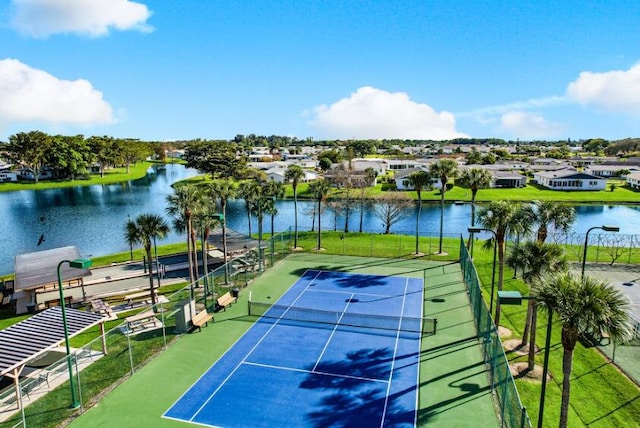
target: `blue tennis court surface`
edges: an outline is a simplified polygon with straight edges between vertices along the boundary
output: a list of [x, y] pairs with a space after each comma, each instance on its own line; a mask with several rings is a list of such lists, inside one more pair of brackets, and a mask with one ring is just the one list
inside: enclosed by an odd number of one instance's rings
[[[277, 312], [275, 308], [270, 309], [167, 411], [163, 417], [208, 426], [225, 427], [412, 427], [416, 425], [418, 376], [421, 332], [400, 330], [401, 319], [422, 317], [423, 283], [421, 278], [352, 274], [318, 270], [306, 272], [277, 302], [278, 308], [289, 307], [292, 314], [302, 307], [316, 310], [322, 315], [319, 319], [337, 317], [336, 324], [327, 319], [325, 323], [288, 319], [288, 309]], [[376, 314], [386, 316], [378, 322], [386, 328], [353, 327], [350, 320], [358, 318], [359, 314]], [[395, 320], [395, 329], [388, 328], [389, 320]]]

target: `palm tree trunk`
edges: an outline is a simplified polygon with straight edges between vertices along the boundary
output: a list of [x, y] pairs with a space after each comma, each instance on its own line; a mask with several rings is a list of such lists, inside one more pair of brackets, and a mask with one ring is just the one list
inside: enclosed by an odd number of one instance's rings
[[149, 277], [149, 283], [152, 306], [155, 307], [156, 303], [154, 284], [153, 269], [153, 263], [151, 247], [150, 241], [147, 245], [145, 242], [145, 249], [147, 256], [147, 262], [148, 268], [147, 266]]
[[564, 349], [563, 356], [563, 362], [562, 369], [563, 373], [562, 392], [561, 409], [559, 425], [560, 428], [566, 428], [568, 424], [568, 414], [570, 395], [570, 377], [572, 369], [572, 362], [573, 352], [577, 338], [577, 334], [574, 334], [567, 329], [563, 327], [562, 332], [562, 341]]
[[294, 249], [298, 247], [298, 217], [297, 196], [297, 191], [296, 186], [293, 187], [294, 197], [294, 245]]
[[321, 199], [318, 199], [318, 210], [317, 208], [318, 214], [318, 229], [317, 246], [317, 250], [321, 250]]
[[421, 199], [421, 195], [419, 191], [418, 193], [418, 211], [416, 221], [416, 232], [415, 253], [419, 255], [419, 228], [421, 213], [421, 206], [422, 208]]
[[197, 235], [195, 230], [192, 230], [192, 234], [191, 236], [192, 242], [193, 262], [194, 260], [193, 266], [194, 264], [194, 276], [196, 282], [200, 277], [199, 272], [198, 254], [197, 247]]
[[190, 282], [192, 285], [195, 281], [195, 280], [193, 276], [193, 262], [192, 251], [191, 228], [191, 220], [187, 218], [187, 252], [188, 260], [189, 274]]
[[[531, 311], [530, 317], [531, 321], [530, 334], [529, 343], [528, 366], [529, 371], [533, 370], [535, 366], [535, 353], [536, 341], [537, 319], [537, 305], [534, 299], [529, 300]], [[527, 336], [523, 336], [524, 339]]]
[[530, 329], [532, 321], [532, 312], [534, 303], [534, 299], [530, 299], [528, 303], [527, 312], [523, 334], [522, 339], [522, 344], [523, 346], [527, 342]]
[[442, 254], [443, 240], [443, 234], [444, 212], [444, 208], [445, 188], [446, 184], [442, 185], [441, 193], [440, 214], [440, 230], [439, 249], [439, 253]]
[[[502, 291], [503, 282], [504, 268], [505, 248], [505, 244], [504, 240], [500, 240], [502, 241], [498, 241], [498, 256], [499, 264], [498, 262], [499, 267], [498, 272], [498, 288], [497, 286], [498, 291]], [[500, 306], [499, 301], [496, 304], [496, 308], [495, 325], [499, 327], [500, 319]]]

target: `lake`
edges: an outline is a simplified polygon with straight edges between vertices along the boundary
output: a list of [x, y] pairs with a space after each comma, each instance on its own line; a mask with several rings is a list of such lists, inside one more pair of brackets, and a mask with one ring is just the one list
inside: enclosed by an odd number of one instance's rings
[[[0, 275], [12, 273], [14, 255], [70, 245], [76, 246], [84, 257], [88, 257], [128, 251], [129, 247], [124, 238], [124, 227], [129, 216], [133, 218], [142, 213], [153, 213], [165, 215], [166, 196], [173, 192], [171, 183], [197, 175], [196, 171], [174, 164], [138, 180], [117, 184], [41, 190], [36, 191], [30, 190], [0, 193], [0, 247]], [[578, 218], [573, 229], [577, 233], [584, 233], [588, 228], [605, 224], [620, 225], [621, 233], [640, 235], [640, 206], [589, 205], [576, 207]], [[444, 232], [448, 235], [465, 233], [470, 222], [471, 205], [467, 204], [461, 205], [447, 204], [445, 208], [445, 221]], [[247, 218], [243, 200], [230, 201], [227, 213], [228, 227], [243, 232], [248, 232]], [[420, 229], [423, 235], [430, 234], [436, 236], [439, 232], [439, 206], [435, 204], [423, 205]], [[294, 203], [290, 200], [277, 202], [278, 213], [275, 220], [275, 230], [279, 231], [294, 226]], [[299, 230], [309, 230], [313, 224], [309, 210], [313, 205], [313, 201], [299, 201]], [[364, 231], [382, 233], [382, 222], [376, 217], [373, 208], [369, 207], [365, 212], [363, 225]], [[415, 231], [415, 213], [392, 226], [392, 232], [413, 235]], [[335, 221], [332, 213], [327, 210], [322, 219], [322, 230], [333, 230]], [[354, 209], [350, 222], [349, 231], [357, 231], [359, 224], [359, 211]], [[184, 235], [171, 232], [167, 238], [159, 243], [170, 243], [184, 241]], [[265, 215], [264, 232], [270, 231], [270, 217]], [[344, 229], [344, 220], [338, 217], [337, 230]], [[252, 231], [257, 232], [257, 227], [254, 218]]]

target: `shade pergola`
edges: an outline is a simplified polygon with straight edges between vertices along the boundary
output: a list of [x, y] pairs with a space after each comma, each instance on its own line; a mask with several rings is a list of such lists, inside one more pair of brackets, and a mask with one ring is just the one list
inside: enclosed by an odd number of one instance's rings
[[[18, 379], [22, 371], [28, 362], [38, 356], [60, 345], [65, 339], [62, 311], [62, 307], [53, 307], [0, 331], [0, 376], [12, 377], [16, 386], [16, 394], [19, 395], [19, 383]], [[66, 308], [67, 326], [70, 338], [91, 327], [101, 323], [101, 332], [104, 338], [104, 319], [102, 315], [70, 308]]]
[[[226, 229], [227, 253], [239, 253], [249, 251], [258, 247], [258, 241], [249, 236], [234, 230], [227, 228]], [[222, 228], [216, 228], [211, 231], [207, 240], [208, 244], [214, 246], [219, 249], [223, 249]]]

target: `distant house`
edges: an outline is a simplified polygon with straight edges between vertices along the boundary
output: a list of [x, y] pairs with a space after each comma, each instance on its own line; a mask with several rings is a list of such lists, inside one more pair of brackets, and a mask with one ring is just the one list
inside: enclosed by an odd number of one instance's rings
[[[410, 184], [409, 176], [414, 173], [421, 171], [424, 171], [424, 169], [418, 168], [414, 168], [412, 169], [404, 170], [396, 173], [394, 176], [395, 185], [397, 190], [414, 190], [414, 187]], [[441, 189], [441, 183], [437, 177], [433, 177], [431, 180], [431, 188], [436, 189]]]
[[12, 169], [13, 165], [0, 162], [0, 182], [6, 182], [17, 181], [18, 179], [18, 174], [16, 171], [12, 171]]
[[491, 188], [518, 188], [526, 186], [527, 178], [521, 174], [514, 171], [492, 171], [492, 179]]
[[609, 165], [601, 164], [599, 165], [592, 165], [585, 168], [584, 172], [598, 176], [603, 177], [623, 177], [620, 173], [622, 171], [636, 172], [640, 171], [640, 167], [633, 165], [622, 165], [618, 164], [614, 165]]
[[539, 171], [534, 174], [534, 179], [536, 183], [552, 190], [573, 190], [577, 191], [584, 190], [603, 190], [606, 186], [606, 179], [594, 175], [576, 171], [572, 169], [565, 169], [556, 171]]
[[635, 189], [640, 190], [640, 172], [634, 172], [626, 176], [626, 180], [628, 185], [632, 188]]

